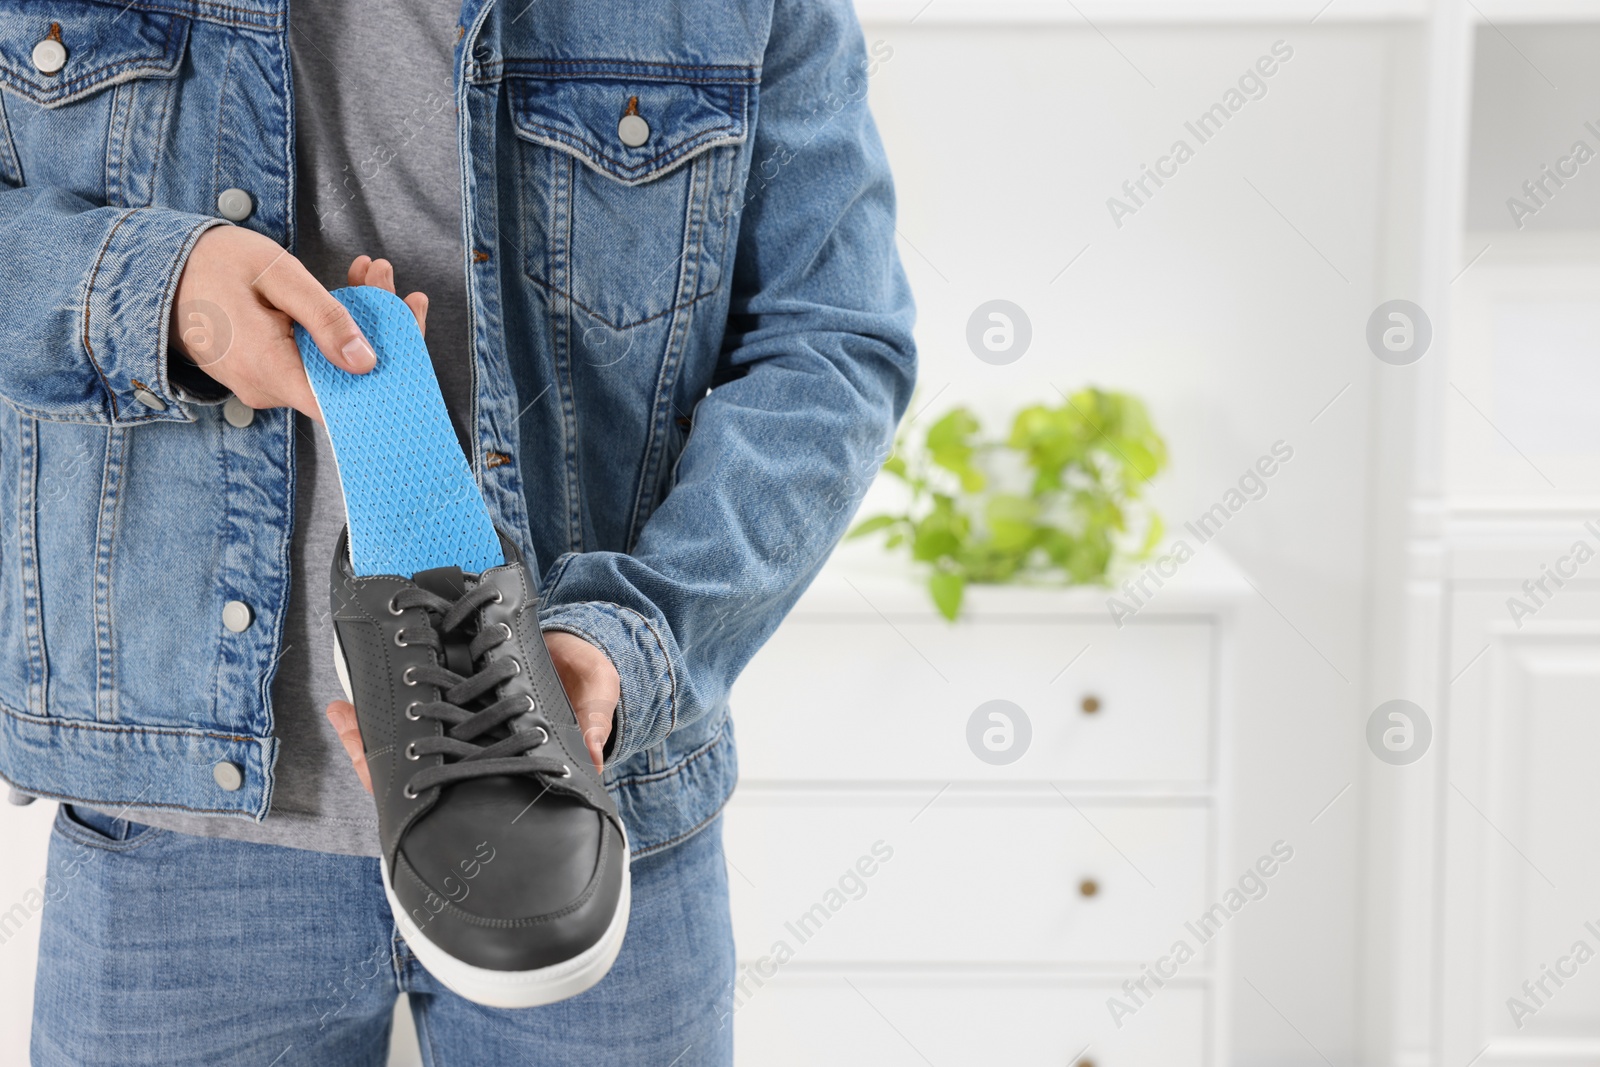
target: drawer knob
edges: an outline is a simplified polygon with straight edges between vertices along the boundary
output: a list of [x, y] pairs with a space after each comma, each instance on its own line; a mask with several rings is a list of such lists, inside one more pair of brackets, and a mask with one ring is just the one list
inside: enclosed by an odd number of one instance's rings
[[1086, 898], [1091, 898], [1096, 896], [1100, 890], [1097, 881], [1092, 878], [1085, 878], [1080, 883], [1078, 888], [1080, 895]]
[[1101, 702], [1098, 696], [1091, 694], [1087, 694], [1082, 697], [1081, 706], [1083, 713], [1092, 715], [1097, 713], [1101, 707]]

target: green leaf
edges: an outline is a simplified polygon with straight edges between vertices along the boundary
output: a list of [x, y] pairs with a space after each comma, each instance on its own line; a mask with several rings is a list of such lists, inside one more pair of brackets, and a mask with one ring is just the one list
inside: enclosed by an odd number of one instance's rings
[[1124, 465], [1132, 475], [1142, 481], [1148, 480], [1156, 474], [1159, 466], [1152, 452], [1144, 443], [1137, 441], [1127, 441], [1118, 448], [1118, 454]]
[[[979, 422], [971, 412], [964, 408], [956, 408], [938, 420], [929, 428], [926, 441], [930, 459], [933, 463], [962, 477], [966, 489], [969, 475], [978, 473], [971, 470], [971, 461], [974, 451], [971, 438], [980, 428]], [[967, 491], [977, 491], [971, 487]]]
[[916, 528], [912, 540], [913, 559], [920, 562], [933, 562], [953, 556], [960, 550], [962, 540], [948, 525], [925, 522]]
[[1144, 541], [1137, 553], [1138, 558], [1146, 557], [1158, 546], [1165, 534], [1165, 524], [1159, 515], [1153, 513], [1149, 515], [1148, 529]]
[[987, 528], [995, 548], [1003, 552], [1017, 553], [1025, 551], [1035, 543], [1036, 521], [1039, 510], [1035, 501], [1013, 494], [995, 494], [988, 499], [984, 512]]
[[1052, 563], [1063, 570], [1067, 569], [1076, 544], [1075, 539], [1062, 530], [1052, 528], [1043, 531], [1040, 538], [1041, 544]]
[[869, 518], [859, 523], [846, 534], [846, 539], [852, 539], [869, 535], [892, 526], [903, 520], [900, 516], [878, 515]]
[[929, 429], [927, 435], [927, 446], [935, 450], [941, 447], [962, 444], [970, 445], [970, 439], [980, 428], [980, 423], [968, 408], [959, 407], [952, 410], [935, 422]]
[[949, 621], [954, 621], [960, 612], [967, 580], [962, 574], [944, 571], [936, 571], [929, 577], [929, 587], [932, 598], [939, 612]]
[[1082, 584], [1094, 583], [1105, 574], [1111, 557], [1111, 542], [1103, 529], [1093, 529], [1086, 532], [1085, 536], [1076, 543], [1068, 557], [1067, 569], [1073, 581]]

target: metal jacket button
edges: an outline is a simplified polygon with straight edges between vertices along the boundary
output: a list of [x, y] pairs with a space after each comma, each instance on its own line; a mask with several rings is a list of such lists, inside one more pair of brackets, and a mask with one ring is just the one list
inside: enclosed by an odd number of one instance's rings
[[148, 389], [141, 387], [134, 389], [133, 397], [141, 404], [156, 411], [164, 411], [167, 406], [165, 402]]
[[32, 50], [32, 60], [35, 66], [42, 74], [55, 74], [64, 67], [67, 57], [67, 51], [61, 41], [52, 36], [39, 41]]
[[223, 412], [226, 421], [231, 425], [238, 428], [247, 427], [252, 424], [256, 414], [255, 409], [244, 403], [236, 397], [231, 397], [224, 403]]
[[618, 126], [618, 137], [624, 145], [630, 147], [639, 147], [647, 141], [650, 135], [650, 128], [647, 122], [638, 112], [638, 96], [631, 96], [628, 102], [625, 113], [620, 120]]
[[243, 773], [240, 767], [232, 762], [223, 761], [215, 764], [213, 768], [213, 778], [217, 785], [225, 791], [237, 791], [243, 785]]
[[216, 201], [218, 213], [224, 218], [233, 222], [240, 222], [249, 217], [253, 211], [253, 199], [249, 193], [239, 188], [228, 188], [219, 194]]
[[223, 609], [222, 617], [225, 627], [229, 630], [236, 633], [241, 632], [249, 628], [253, 620], [253, 614], [249, 606], [241, 601], [233, 600], [226, 603]]

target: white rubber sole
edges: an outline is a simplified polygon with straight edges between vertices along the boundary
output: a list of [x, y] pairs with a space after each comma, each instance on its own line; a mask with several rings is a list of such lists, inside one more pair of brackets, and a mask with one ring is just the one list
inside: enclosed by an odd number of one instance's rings
[[[398, 901], [392, 887], [386, 858], [380, 858], [385, 894], [397, 926], [408, 947], [430, 974], [453, 992], [473, 1002], [490, 1007], [511, 1009], [541, 1006], [573, 997], [592, 987], [607, 974], [622, 948], [631, 909], [630, 853], [624, 831], [622, 888], [617, 910], [600, 941], [577, 956], [557, 964], [528, 971], [504, 971], [478, 967], [458, 960], [427, 939]], [[342, 650], [335, 634], [334, 647], [336, 671], [348, 700], [354, 701]]]
[[503, 971], [477, 967], [456, 959], [427, 939], [399, 904], [392, 890], [386, 860], [381, 860], [386, 895], [395, 921], [410, 950], [432, 975], [453, 992], [475, 1003], [494, 1008], [529, 1008], [553, 1003], [578, 995], [595, 985], [608, 973], [622, 947], [628, 923], [631, 901], [631, 882], [628, 855], [625, 850], [622, 889], [616, 913], [600, 940], [581, 954], [563, 962], [528, 971]]

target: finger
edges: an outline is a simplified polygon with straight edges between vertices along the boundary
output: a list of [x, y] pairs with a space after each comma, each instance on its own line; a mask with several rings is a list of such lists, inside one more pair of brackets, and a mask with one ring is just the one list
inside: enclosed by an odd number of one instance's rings
[[395, 292], [395, 286], [393, 266], [389, 260], [379, 258], [373, 261], [368, 273], [365, 284], [383, 289], [391, 293]]
[[372, 260], [370, 256], [360, 255], [353, 260], [347, 274], [347, 284], [353, 287], [365, 284], [365, 280]]
[[366, 373], [376, 364], [375, 352], [346, 308], [330, 295], [326, 290], [294, 256], [282, 255], [256, 280], [255, 288], [265, 300], [304, 327], [310, 334], [320, 350], [332, 361], [353, 373]]
[[425, 337], [427, 312], [429, 305], [429, 300], [426, 294], [419, 291], [410, 294], [403, 299], [413, 312], [420, 330]]
[[326, 708], [326, 715], [339, 737], [363, 785], [370, 794], [373, 790], [354, 706], [344, 701], [334, 701]]
[[580, 712], [580, 723], [585, 744], [597, 773], [604, 773], [604, 748], [612, 727], [612, 714], [609, 708], [588, 708]]

